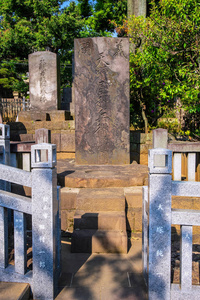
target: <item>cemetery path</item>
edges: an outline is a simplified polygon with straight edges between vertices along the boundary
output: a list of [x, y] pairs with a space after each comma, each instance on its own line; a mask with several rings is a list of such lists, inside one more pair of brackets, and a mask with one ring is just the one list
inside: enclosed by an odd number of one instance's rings
[[75, 253], [70, 253], [70, 241], [65, 237], [62, 241], [62, 273], [59, 286], [60, 286], [60, 292], [55, 300], [61, 300], [65, 299], [74, 300], [147, 300], [146, 288], [142, 273], [142, 243], [141, 238], [130, 239], [132, 245], [128, 253], [129, 254], [97, 254]]

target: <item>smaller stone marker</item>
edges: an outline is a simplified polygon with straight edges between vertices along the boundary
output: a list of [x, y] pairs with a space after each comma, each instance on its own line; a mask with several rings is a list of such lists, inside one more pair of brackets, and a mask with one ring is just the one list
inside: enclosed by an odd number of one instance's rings
[[35, 142], [36, 144], [45, 143], [51, 143], [51, 131], [47, 129], [43, 128], [39, 129], [38, 128], [35, 132]]
[[29, 55], [29, 84], [30, 102], [30, 106], [31, 110], [38, 110], [42, 111], [55, 110], [60, 108], [60, 95], [59, 72], [59, 64], [57, 54], [47, 51], [42, 51], [40, 52], [36, 52]]

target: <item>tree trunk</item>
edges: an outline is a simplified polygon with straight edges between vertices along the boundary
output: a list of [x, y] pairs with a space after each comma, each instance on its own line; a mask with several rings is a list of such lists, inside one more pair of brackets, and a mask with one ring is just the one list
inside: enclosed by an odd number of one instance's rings
[[127, 9], [128, 19], [129, 19], [131, 15], [135, 15], [136, 17], [141, 16], [142, 16], [146, 17], [147, 11], [147, 5], [146, 0], [127, 0]]
[[144, 110], [142, 107], [142, 117], [144, 121], [145, 129], [145, 133], [148, 133], [148, 121]]

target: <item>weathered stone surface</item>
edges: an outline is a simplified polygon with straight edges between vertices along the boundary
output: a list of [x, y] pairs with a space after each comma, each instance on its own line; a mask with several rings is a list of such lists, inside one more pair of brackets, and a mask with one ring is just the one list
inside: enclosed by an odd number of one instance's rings
[[77, 207], [79, 210], [83, 210], [88, 212], [105, 211], [124, 211], [125, 207], [125, 199], [123, 191], [123, 189], [119, 188], [112, 188], [108, 189], [81, 189], [77, 197]]
[[30, 299], [31, 292], [30, 285], [26, 283], [16, 283], [0, 282], [0, 290], [1, 300], [13, 300], [20, 299], [25, 300]]
[[127, 237], [126, 233], [117, 231], [108, 231], [90, 230], [86, 230], [74, 231], [72, 235], [72, 252], [80, 253], [127, 253]]
[[34, 143], [30, 141], [31, 142], [11, 142], [10, 147], [12, 153], [17, 153], [21, 152], [25, 153], [26, 152], [30, 152], [31, 150], [31, 146], [35, 144]]
[[64, 110], [54, 110], [47, 112], [49, 116], [50, 120], [51, 121], [55, 122], [60, 121], [70, 120], [70, 113]]
[[[58, 179], [60, 185], [72, 188], [93, 188], [116, 187], [123, 187], [140, 186], [144, 185], [145, 178], [147, 177], [147, 167], [141, 165], [135, 164], [119, 166], [110, 165], [98, 166], [97, 165], [91, 166], [75, 166], [73, 160], [69, 161], [65, 160], [65, 155], [62, 160], [59, 161], [58, 166]], [[57, 158], [61, 156], [57, 153]], [[73, 158], [71, 156], [67, 158]]]
[[75, 78], [74, 82], [76, 107], [75, 111], [76, 117], [76, 164], [130, 164], [129, 115], [129, 43], [128, 39], [114, 38], [103, 38], [87, 38], [75, 40]]
[[36, 52], [29, 55], [29, 81], [30, 101], [31, 109], [43, 111], [50, 110], [55, 110], [60, 108], [60, 100], [59, 73], [59, 65], [57, 56], [55, 53], [44, 51]]
[[52, 133], [51, 136], [51, 140], [52, 144], [56, 144], [57, 153], [58, 152], [62, 151], [61, 150], [61, 134], [59, 133]]
[[[75, 159], [75, 153], [73, 152], [74, 153], [70, 152], [72, 153], [68, 152], [62, 152], [58, 153], [57, 151], [57, 160], [60, 160], [58, 159], [62, 160], [71, 159]], [[64, 182], [64, 179], [61, 181]], [[64, 183], [63, 184], [64, 186]]]
[[167, 149], [168, 143], [168, 133], [167, 129], [158, 128], [158, 129], [153, 130], [153, 148], [162, 148]]
[[51, 134], [50, 130], [43, 128], [39, 129], [38, 128], [35, 132], [35, 142], [36, 144], [43, 143], [51, 143]]
[[61, 131], [61, 152], [75, 152], [75, 136], [73, 130], [72, 132], [70, 131]]
[[174, 152], [199, 152], [200, 144], [200, 142], [175, 142], [173, 143], [169, 143], [168, 145], [168, 149], [172, 150]]
[[20, 141], [25, 142], [30, 141], [34, 141], [34, 139], [33, 134], [22, 134], [18, 135], [20, 136]]
[[44, 112], [40, 110], [39, 111], [39, 107], [38, 110], [34, 111], [23, 111], [19, 112], [18, 117], [18, 122], [23, 122], [21, 123], [27, 122], [36, 121], [40, 120], [38, 121], [46, 121], [47, 117], [47, 116], [46, 112]]
[[78, 194], [80, 189], [74, 188], [68, 188], [66, 187], [61, 189], [61, 210], [68, 209], [74, 209], [76, 208], [76, 204], [77, 194]]
[[138, 208], [142, 208], [142, 187], [132, 187], [128, 188], [125, 188], [124, 190], [126, 201], [128, 207]]
[[126, 223], [125, 212], [114, 211], [104, 212], [101, 211], [97, 213], [90, 213], [82, 211], [77, 210], [74, 217], [74, 229], [80, 229], [80, 230], [84, 229], [113, 230], [117, 230], [126, 232]]
[[73, 232], [74, 218], [75, 210], [61, 210], [61, 230], [66, 231]]

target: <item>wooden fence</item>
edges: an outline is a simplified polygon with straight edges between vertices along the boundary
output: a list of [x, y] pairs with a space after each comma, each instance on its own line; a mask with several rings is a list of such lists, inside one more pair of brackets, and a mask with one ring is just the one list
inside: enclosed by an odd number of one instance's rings
[[10, 121], [15, 121], [19, 112], [29, 110], [30, 105], [30, 101], [29, 99], [25, 99], [25, 97], [21, 98], [0, 98], [0, 111], [2, 116], [3, 122]]

